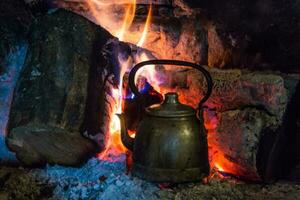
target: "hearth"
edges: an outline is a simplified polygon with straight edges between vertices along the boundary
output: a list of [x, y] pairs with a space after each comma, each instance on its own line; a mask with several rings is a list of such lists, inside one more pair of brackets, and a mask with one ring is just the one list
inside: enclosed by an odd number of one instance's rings
[[[0, 46], [2, 55], [0, 71], [0, 103], [1, 159], [2, 163], [33, 167], [49, 165], [75, 166], [79, 168], [61, 168], [66, 174], [88, 169], [98, 178], [91, 178], [98, 194], [110, 180], [114, 183], [112, 191], [124, 184], [138, 184], [140, 180], [134, 176], [153, 181], [166, 182], [160, 188], [172, 188], [178, 186], [177, 182], [223, 180], [267, 183], [278, 180], [300, 182], [299, 140], [300, 126], [300, 112], [298, 104], [300, 97], [300, 78], [297, 53], [300, 48], [300, 27], [296, 23], [300, 18], [299, 14], [291, 16], [286, 13], [296, 13], [292, 0], [282, 7], [277, 3], [262, 2], [239, 4], [233, 1], [214, 3], [184, 0], [124, 0], [120, 1], [98, 0], [25, 0], [18, 0], [13, 4], [8, 1], [3, 2], [3, 14], [15, 11], [18, 17], [10, 19], [20, 28], [15, 30], [8, 22], [0, 21], [6, 28], [0, 28], [0, 34], [4, 39]], [[199, 176], [186, 178], [185, 170], [189, 169], [197, 150], [204, 166]], [[65, 187], [73, 181], [65, 185], [56, 177], [61, 166], [47, 167], [50, 173], [43, 171], [36, 172], [44, 178], [49, 177]], [[175, 108], [171, 119], [165, 116], [164, 108], [165, 102], [178, 95], [178, 100], [165, 108], [168, 112]], [[188, 127], [200, 126], [196, 142], [186, 136], [192, 132]], [[184, 114], [187, 109], [197, 111], [198, 120], [187, 120]], [[254, 12], [258, 15], [270, 14], [270, 10], [277, 10], [279, 14], [271, 18], [257, 17]], [[173, 124], [174, 116], [180, 117], [182, 127]], [[150, 60], [154, 62], [143, 68], [133, 68]], [[164, 135], [171, 135], [168, 130], [180, 132], [178, 138]], [[152, 183], [142, 182], [150, 190], [156, 190]], [[166, 161], [158, 167], [154, 163], [159, 158]], [[196, 70], [192, 66], [200, 66], [205, 76]], [[174, 170], [182, 180], [167, 172]], [[137, 149], [133, 148], [134, 137], [138, 140]], [[92, 192], [86, 192], [87, 196], [73, 197], [87, 199]], [[138, 169], [135, 163], [149, 165]], [[106, 173], [91, 171], [92, 166]], [[66, 200], [73, 193], [67, 189]], [[207, 91], [212, 91], [210, 98], [206, 99]], [[150, 115], [152, 123], [144, 123]], [[174, 62], [182, 63], [177, 66], [168, 65]], [[118, 178], [112, 176], [115, 167]], [[148, 158], [136, 158], [145, 154]], [[185, 151], [180, 151], [180, 146], [184, 146]], [[164, 138], [166, 142], [161, 142], [158, 138]], [[191, 63], [188, 68], [183, 63]], [[212, 86], [208, 80], [211, 75]], [[151, 110], [158, 113], [151, 115]], [[247, 16], [242, 15], [247, 11]]]

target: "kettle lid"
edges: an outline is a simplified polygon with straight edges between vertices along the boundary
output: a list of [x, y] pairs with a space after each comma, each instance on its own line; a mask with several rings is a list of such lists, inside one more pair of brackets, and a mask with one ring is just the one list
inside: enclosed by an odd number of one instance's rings
[[168, 93], [166, 94], [165, 95], [165, 99], [163, 103], [162, 104], [158, 104], [151, 106], [148, 108], [146, 108], [146, 112], [148, 115], [162, 117], [179, 117], [192, 116], [196, 114], [196, 111], [191, 107], [180, 103], [178, 99], [178, 94], [176, 93]]

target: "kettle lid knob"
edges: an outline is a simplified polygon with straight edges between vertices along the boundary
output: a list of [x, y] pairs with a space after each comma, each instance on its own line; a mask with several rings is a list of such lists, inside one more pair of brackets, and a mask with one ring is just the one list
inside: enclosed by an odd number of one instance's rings
[[187, 105], [182, 104], [179, 102], [179, 98], [177, 93], [171, 92], [173, 93], [169, 93], [165, 94], [165, 99], [163, 103], [150, 106], [151, 107], [146, 108], [146, 113], [152, 116], [165, 117], [177, 117], [194, 116], [196, 112], [193, 108]]
[[165, 94], [165, 99], [163, 103], [166, 104], [179, 104], [178, 95], [178, 94], [174, 92], [170, 92], [170, 93]]

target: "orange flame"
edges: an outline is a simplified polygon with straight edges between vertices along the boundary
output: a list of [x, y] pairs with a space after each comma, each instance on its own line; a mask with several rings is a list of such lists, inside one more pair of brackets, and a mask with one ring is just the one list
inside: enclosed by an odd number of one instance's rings
[[123, 41], [124, 39], [124, 35], [129, 27], [130, 27], [133, 21], [135, 15], [136, 7], [136, 0], [132, 0], [132, 4], [128, 5], [126, 11], [125, 17], [123, 21], [123, 24], [121, 29], [117, 34], [117, 39], [118, 37], [120, 41]]
[[[118, 88], [113, 88], [112, 91], [112, 95], [116, 101], [113, 105], [111, 116], [111, 119], [109, 123], [109, 133], [107, 133], [107, 138], [105, 146], [105, 150], [97, 156], [101, 159], [109, 160], [110, 156], [115, 156], [120, 155], [120, 154], [125, 152], [126, 150], [121, 141], [120, 134], [121, 127], [120, 125], [120, 121], [117, 115], [115, 114], [120, 114], [122, 111], [122, 103], [123, 99], [122, 92], [123, 78], [120, 78], [120, 82]], [[120, 77], [123, 77], [125, 73], [129, 68], [131, 63], [130, 60], [123, 61], [119, 57], [119, 61], [121, 65], [121, 68]]]
[[[115, 101], [113, 105], [110, 122], [109, 123], [109, 133], [107, 133], [106, 144], [105, 150], [98, 155], [101, 159], [113, 161], [113, 156], [117, 156], [126, 152], [126, 148], [122, 144], [120, 136], [120, 121], [116, 114], [118, 113], [122, 113], [123, 98], [122, 94], [123, 78], [124, 74], [132, 68], [132, 60], [121, 60], [119, 57], [119, 62], [121, 66], [121, 70], [119, 78], [120, 82], [119, 86], [111, 91]], [[137, 41], [135, 34], [131, 35], [130, 28], [134, 20], [136, 9], [136, 0], [127, 0], [132, 2], [125, 7], [125, 14], [122, 23], [116, 28], [109, 27], [108, 30], [122, 41], [126, 38], [126, 39], [130, 38], [131, 41], [136, 41], [136, 45], [141, 47], [145, 44], [150, 27], [152, 18], [152, 5], [150, 5], [149, 9], [143, 30], [139, 39]], [[213, 134], [216, 134], [218, 119], [213, 116], [205, 116], [205, 125], [208, 132], [208, 142], [210, 158], [210, 163], [211, 167], [218, 171], [236, 174], [238, 170], [235, 165], [226, 159], [222, 152], [215, 144], [211, 143], [212, 139], [211, 138]], [[148, 66], [138, 71], [136, 78], [136, 82], [139, 77], [144, 77], [153, 86], [155, 90], [161, 93], [165, 93], [166, 88], [162, 88], [156, 74], [155, 66], [153, 64], [152, 66]], [[104, 7], [112, 4], [107, 1], [90, 0], [88, 3], [95, 18], [100, 24], [104, 24], [105, 29], [105, 25], [109, 26], [111, 22], [111, 18], [106, 22], [102, 15], [98, 11], [99, 7]], [[141, 53], [134, 61], [138, 63], [144, 61], [149, 60], [149, 56], [145, 53]], [[183, 95], [181, 98], [182, 103], [189, 104], [187, 96]], [[129, 130], [131, 136], [135, 137], [135, 132]]]
[[150, 6], [147, 17], [143, 32], [141, 37], [138, 43], [137, 42], [137, 46], [138, 46], [142, 47], [145, 41], [149, 27], [150, 27], [152, 12], [152, 4], [150, 4]]
[[[126, 72], [130, 69], [132, 64], [130, 60], [121, 60], [119, 57], [119, 62], [121, 66], [121, 70], [119, 79], [120, 81], [118, 88], [112, 90], [112, 95], [116, 102], [114, 103], [111, 115], [111, 119], [109, 123], [109, 133], [107, 133], [106, 145], [105, 150], [98, 155], [99, 158], [109, 160], [111, 156], [116, 156], [123, 153], [127, 150], [123, 145], [120, 138], [120, 121], [116, 114], [122, 112], [123, 98], [122, 93], [123, 77]], [[125, 15], [122, 24], [121, 28], [118, 30], [113, 30], [113, 34], [121, 41], [126, 37], [131, 34], [129, 30], [130, 26], [131, 26], [135, 16], [136, 6], [136, 0], [132, 0], [131, 4], [127, 5]], [[89, 0], [88, 4], [95, 18], [99, 24], [103, 23], [103, 19], [100, 13], [98, 13], [97, 7], [106, 5], [110, 4], [104, 1], [100, 2]], [[137, 46], [142, 46], [145, 42], [150, 25], [151, 21], [152, 9], [152, 5], [151, 3], [148, 13], [146, 21], [140, 38], [137, 42]], [[155, 70], [153, 65], [150, 70], [149, 66], [146, 70], [142, 70], [142, 75], [146, 77], [148, 81], [149, 80], [155, 80]], [[149, 57], [143, 53], [137, 58], [137, 62], [149, 60]], [[130, 134], [133, 138], [135, 136], [135, 132], [130, 132]]]
[[[141, 48], [145, 44], [150, 28], [152, 17], [153, 8], [151, 3], [150, 5], [146, 20], [143, 29], [141, 33], [131, 32], [130, 29], [134, 20], [136, 12], [136, 0], [86, 0], [87, 4], [96, 22], [115, 36], [121, 41], [125, 41], [134, 43]], [[109, 131], [107, 134], [105, 150], [99, 154], [99, 158], [112, 161], [111, 156], [117, 156], [127, 151], [126, 150], [121, 141], [120, 134], [120, 121], [116, 114], [122, 112], [123, 99], [122, 95], [123, 77], [125, 73], [131, 69], [132, 65], [132, 60], [119, 60], [121, 67], [120, 77], [116, 77], [121, 81], [118, 87], [111, 90], [112, 94], [115, 100], [111, 113], [111, 118], [109, 124]], [[205, 122], [205, 126], [208, 131], [208, 142], [210, 162], [211, 168], [221, 172], [225, 172], [235, 174], [239, 174], [243, 169], [230, 161], [226, 156], [218, 145], [214, 143], [214, 135], [217, 134], [218, 118], [215, 116], [210, 116], [205, 114], [204, 118]], [[167, 88], [160, 87], [160, 83], [157, 77], [155, 67], [154, 65], [148, 66], [138, 71], [136, 79], [140, 76], [146, 78], [149, 83], [153, 86], [155, 90], [163, 94], [166, 92]], [[110, 8], [115, 5], [122, 6], [125, 15], [116, 19], [112, 9]], [[142, 52], [135, 61], [137, 63], [144, 61], [149, 60], [149, 56]], [[182, 103], [190, 105], [191, 101], [190, 97], [187, 95], [180, 95], [180, 99]], [[130, 132], [131, 137], [135, 137], [135, 132]], [[180, 92], [177, 89], [176, 92]]]
[[[86, 2], [89, 10], [92, 15], [93, 21], [100, 25], [107, 30], [113, 35], [120, 39], [119, 40], [123, 41], [125, 33], [131, 25], [133, 21], [135, 15], [136, 7], [136, 0], [125, 0], [121, 1], [113, 0], [115, 1], [103, 0], [87, 0]], [[123, 20], [119, 21], [118, 15], [114, 14], [114, 10], [113, 5], [117, 5], [121, 6], [126, 4], [127, 6], [123, 9], [125, 10], [125, 14]]]

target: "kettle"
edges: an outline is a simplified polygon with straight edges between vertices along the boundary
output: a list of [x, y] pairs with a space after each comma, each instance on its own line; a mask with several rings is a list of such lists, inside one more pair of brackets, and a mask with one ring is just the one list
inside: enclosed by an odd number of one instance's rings
[[163, 103], [151, 106], [145, 109], [145, 113], [137, 128], [135, 139], [129, 136], [125, 120], [124, 114], [119, 114], [121, 125], [121, 140], [125, 147], [130, 150], [133, 154], [132, 175], [153, 182], [172, 182], [174, 183], [199, 181], [209, 173], [208, 150], [206, 131], [204, 125], [202, 104], [208, 99], [212, 92], [212, 79], [208, 71], [200, 65], [188, 62], [175, 60], [148, 60], [140, 63], [133, 67], [129, 75], [129, 85], [131, 90], [136, 97], [141, 99], [142, 97], [134, 83], [136, 73], [142, 67], [146, 65], [175, 65], [191, 67], [197, 69], [203, 73], [207, 83], [207, 89], [206, 94], [199, 104], [198, 112], [191, 107], [180, 103], [176, 93], [166, 93]]

